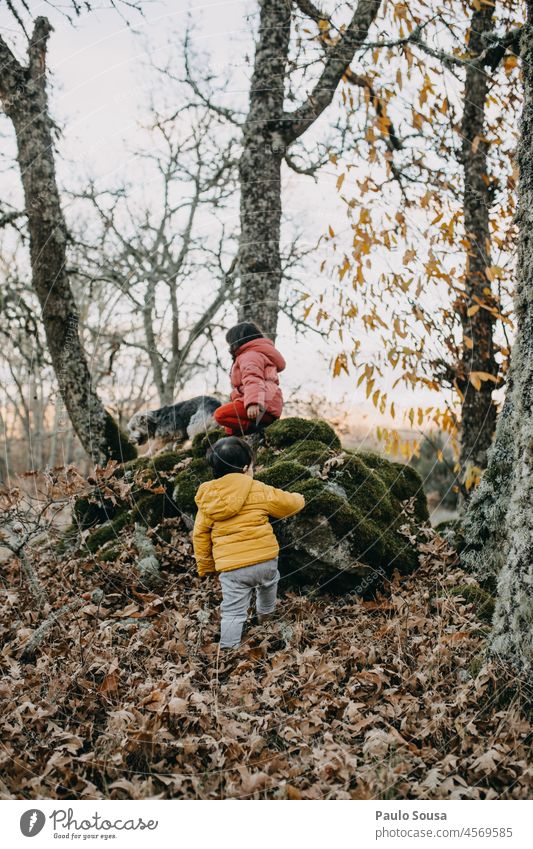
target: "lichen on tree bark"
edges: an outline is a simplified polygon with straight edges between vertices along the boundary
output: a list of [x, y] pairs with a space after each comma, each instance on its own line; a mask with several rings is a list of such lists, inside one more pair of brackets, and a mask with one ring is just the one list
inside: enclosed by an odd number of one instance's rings
[[37, 17], [28, 47], [28, 66], [22, 66], [0, 36], [0, 61], [3, 67], [0, 82], [0, 96], [6, 113], [14, 127], [29, 230], [32, 284], [40, 303], [47, 342], [60, 392], [73, 426], [84, 448], [95, 462], [103, 463], [110, 458], [124, 460], [136, 455], [136, 450], [106, 411], [91, 384], [91, 378], [79, 334], [77, 309], [66, 271], [67, 229], [61, 206], [55, 171], [52, 121], [49, 114], [46, 81], [46, 46], [52, 27], [45, 17]]
[[[463, 332], [463, 353], [457, 376], [463, 395], [461, 414], [461, 466], [463, 476], [471, 465], [484, 470], [487, 463], [487, 453], [493, 437], [496, 417], [496, 407], [492, 399], [493, 381], [483, 380], [477, 390], [469, 379], [470, 372], [483, 372], [497, 377], [498, 367], [494, 357], [493, 332], [495, 317], [489, 309], [480, 308], [480, 304], [487, 304], [491, 308], [496, 305], [491, 290], [491, 281], [487, 273], [491, 265], [490, 251], [491, 245], [489, 218], [490, 196], [490, 182], [487, 171], [487, 158], [489, 143], [485, 136], [485, 111], [490, 79], [484, 64], [471, 62], [466, 69], [464, 92], [464, 107], [461, 125], [462, 145], [460, 157], [464, 175], [463, 206], [466, 246], [465, 297], [459, 308]], [[473, 7], [468, 51], [473, 57], [481, 55], [486, 47], [484, 36], [492, 30], [494, 7], [489, 3]], [[469, 308], [478, 311], [468, 316]]]
[[508, 397], [498, 425], [495, 444], [491, 451], [484, 487], [470, 505], [467, 515], [467, 527], [483, 530], [483, 546], [476, 552], [470, 544], [466, 562], [480, 573], [484, 567], [484, 557], [488, 552], [493, 568], [501, 563], [497, 578], [497, 591], [491, 643], [491, 652], [513, 671], [528, 690], [533, 686], [533, 425], [533, 0], [527, 0], [527, 21], [522, 30], [520, 45], [524, 79], [524, 99], [518, 155], [519, 172], [517, 221], [519, 232], [515, 308], [517, 331], [511, 357]]

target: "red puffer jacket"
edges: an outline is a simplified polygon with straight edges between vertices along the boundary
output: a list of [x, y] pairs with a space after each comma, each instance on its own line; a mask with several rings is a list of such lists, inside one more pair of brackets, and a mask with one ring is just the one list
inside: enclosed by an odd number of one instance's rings
[[241, 399], [246, 409], [253, 404], [257, 404], [277, 418], [281, 415], [283, 404], [283, 399], [277, 374], [286, 368], [286, 362], [271, 340], [263, 337], [246, 343], [237, 350], [230, 377], [233, 388], [231, 395], [231, 400]]

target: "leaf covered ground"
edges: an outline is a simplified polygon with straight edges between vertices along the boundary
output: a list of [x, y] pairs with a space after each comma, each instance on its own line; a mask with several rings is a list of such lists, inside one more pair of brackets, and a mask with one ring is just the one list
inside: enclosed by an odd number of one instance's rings
[[[170, 543], [151, 532], [166, 580], [160, 595], [139, 586], [131, 538], [124, 532], [117, 562], [104, 563], [90, 555], [58, 556], [50, 545], [31, 552], [35, 569], [48, 594], [47, 607], [39, 613], [15, 556], [3, 565], [0, 696], [1, 701], [0, 798], [138, 799], [145, 798], [374, 799], [448, 799], [526, 798], [531, 785], [531, 729], [521, 704], [521, 684], [484, 660], [487, 624], [455, 589], [472, 581], [459, 569], [445, 541], [431, 533], [421, 548], [421, 568], [410, 577], [397, 577], [375, 599], [287, 594], [281, 598], [274, 623], [248, 627], [243, 646], [222, 660], [217, 646], [219, 590], [216, 577], [197, 578], [187, 535], [178, 518], [164, 521]], [[82, 596], [81, 606], [62, 612], [29, 660], [23, 650], [43, 618]]]

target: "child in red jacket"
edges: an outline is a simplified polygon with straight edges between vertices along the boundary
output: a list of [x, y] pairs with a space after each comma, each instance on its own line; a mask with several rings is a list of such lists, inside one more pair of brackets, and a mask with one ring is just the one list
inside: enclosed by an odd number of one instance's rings
[[280, 417], [283, 405], [283, 398], [279, 384], [278, 375], [286, 366], [285, 360], [272, 341], [265, 337], [254, 322], [241, 322], [227, 331], [226, 338], [234, 360], [230, 376], [232, 386], [231, 401], [215, 410], [214, 417], [218, 424], [224, 427], [228, 435], [242, 435], [257, 432]]

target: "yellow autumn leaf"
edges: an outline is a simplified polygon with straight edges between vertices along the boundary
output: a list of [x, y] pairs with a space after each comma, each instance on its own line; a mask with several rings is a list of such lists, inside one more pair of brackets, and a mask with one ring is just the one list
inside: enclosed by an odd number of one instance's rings
[[471, 349], [473, 349], [474, 345], [473, 340], [469, 337], [465, 336], [463, 341], [466, 348]]
[[479, 305], [474, 305], [470, 307], [469, 307], [467, 311], [467, 315], [468, 317], [472, 317], [474, 315], [479, 311], [480, 307]]
[[489, 373], [481, 371], [476, 372], [476, 373], [482, 381], [489, 381], [489, 380], [495, 383], [499, 382], [498, 381], [497, 378], [493, 375]]
[[348, 373], [347, 358], [345, 352], [337, 356], [335, 360], [333, 372], [333, 376], [338, 377], [343, 370], [347, 375]]
[[485, 272], [488, 279], [492, 282], [500, 276], [504, 275], [504, 270], [498, 266], [486, 267]]

